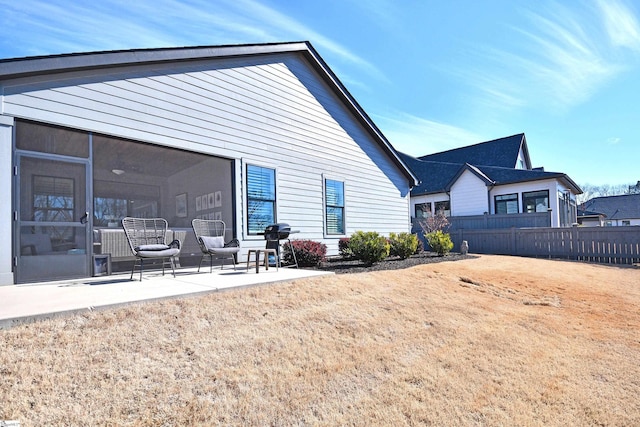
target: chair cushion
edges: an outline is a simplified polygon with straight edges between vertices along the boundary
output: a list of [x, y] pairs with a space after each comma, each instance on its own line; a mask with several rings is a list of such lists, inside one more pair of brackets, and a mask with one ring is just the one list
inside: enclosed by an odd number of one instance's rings
[[147, 244], [145, 245], [141, 245], [135, 248], [136, 252], [145, 251], [162, 251], [170, 248], [170, 246], [163, 244]]
[[180, 249], [176, 248], [169, 248], [162, 250], [141, 250], [137, 252], [137, 256], [141, 258], [166, 258], [178, 255], [180, 253]]
[[214, 249], [223, 248], [225, 243], [224, 241], [224, 237], [222, 236], [212, 237], [214, 236], [201, 236], [200, 239], [205, 248], [209, 250]]
[[213, 248], [207, 249], [207, 253], [215, 255], [224, 255], [235, 254], [239, 252], [240, 248], [238, 247], [226, 247], [222, 248]]

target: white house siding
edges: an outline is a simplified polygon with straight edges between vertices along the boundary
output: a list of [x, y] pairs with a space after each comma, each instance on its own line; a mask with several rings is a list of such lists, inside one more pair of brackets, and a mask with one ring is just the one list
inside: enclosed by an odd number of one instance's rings
[[515, 169], [527, 169], [526, 158], [526, 157], [522, 148], [521, 147], [518, 154], [518, 158], [515, 165], [514, 166]]
[[603, 226], [603, 221], [602, 221], [598, 219], [583, 219], [581, 225], [584, 227], [599, 227]]
[[[212, 60], [166, 65], [142, 66], [18, 79], [4, 82], [3, 115], [27, 119], [229, 158], [241, 159], [235, 174], [243, 174], [245, 164], [256, 164], [277, 169], [277, 221], [289, 223], [302, 232], [294, 237], [325, 241], [331, 253], [337, 253], [337, 238], [329, 239], [323, 237], [323, 174], [344, 180], [347, 235], [357, 230], [374, 230], [385, 233], [408, 231], [409, 184], [405, 176], [301, 56], [292, 53], [258, 57]], [[235, 233], [243, 239], [244, 254], [251, 247], [263, 246], [265, 242], [245, 235], [244, 213], [240, 211], [241, 220]], [[237, 188], [238, 206], [244, 206], [244, 188]], [[236, 176], [236, 182], [244, 183], [243, 176]]]
[[[628, 219], [613, 219], [613, 220], [605, 218], [603, 222], [603, 225], [610, 226], [627, 226], [627, 224], [624, 224], [623, 221], [629, 221], [629, 226], [636, 226], [640, 225], [640, 219], [626, 218]], [[583, 221], [583, 225], [585, 225], [584, 223]]]
[[488, 211], [488, 191], [485, 182], [472, 172], [466, 169], [452, 186], [450, 191], [451, 211], [451, 216], [481, 215]]

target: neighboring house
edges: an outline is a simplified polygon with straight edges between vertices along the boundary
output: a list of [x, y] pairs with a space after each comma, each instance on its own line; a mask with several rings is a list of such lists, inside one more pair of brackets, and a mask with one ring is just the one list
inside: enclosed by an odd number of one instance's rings
[[605, 215], [601, 213], [583, 210], [582, 208], [578, 208], [577, 212], [577, 216], [578, 224], [584, 226], [593, 227], [597, 227], [604, 226], [605, 220]]
[[285, 222], [300, 232], [292, 237], [325, 242], [329, 254], [338, 254], [338, 240], [357, 230], [373, 230], [384, 233], [409, 231], [410, 190], [418, 181], [373, 122], [308, 42], [289, 43], [131, 50], [31, 57], [0, 60], [0, 154], [1, 200], [13, 200], [0, 206], [0, 228], [11, 243], [0, 248], [0, 284], [6, 284], [91, 276], [93, 254], [109, 252], [115, 260], [127, 258], [119, 223], [123, 216], [165, 217], [174, 233], [184, 239], [180, 262], [184, 265], [200, 257], [190, 226], [192, 218], [222, 218], [227, 224], [229, 238], [239, 238], [244, 260], [248, 250], [266, 245], [261, 233], [269, 223]]
[[640, 225], [640, 194], [626, 194], [622, 195], [593, 198], [581, 205], [582, 210], [598, 214], [604, 218], [598, 223], [589, 221], [585, 222], [588, 216], [581, 216], [583, 226], [623, 226]]
[[576, 195], [583, 193], [576, 183], [563, 173], [547, 172], [540, 168], [532, 168], [524, 133], [511, 136], [469, 146], [415, 158], [401, 153], [401, 156], [422, 182], [411, 191], [411, 209], [413, 218], [426, 217], [441, 210], [449, 217], [503, 214], [517, 214], [537, 212], [551, 212], [551, 227], [570, 226], [577, 222]]

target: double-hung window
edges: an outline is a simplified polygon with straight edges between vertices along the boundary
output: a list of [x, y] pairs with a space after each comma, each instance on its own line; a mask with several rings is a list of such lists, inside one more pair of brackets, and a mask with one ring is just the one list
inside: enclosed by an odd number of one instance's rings
[[345, 209], [344, 192], [344, 182], [329, 179], [325, 179], [325, 229], [327, 235], [345, 235], [345, 222], [344, 213]]
[[518, 213], [518, 197], [517, 193], [513, 193], [515, 194], [499, 195], [495, 196], [495, 214], [513, 214]]
[[268, 168], [252, 165], [247, 165], [247, 228], [250, 235], [259, 233], [264, 231], [267, 226], [276, 222], [276, 209], [275, 170]]

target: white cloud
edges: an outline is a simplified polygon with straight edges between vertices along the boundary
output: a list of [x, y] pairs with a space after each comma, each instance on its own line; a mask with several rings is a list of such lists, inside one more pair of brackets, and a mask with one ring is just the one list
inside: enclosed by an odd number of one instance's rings
[[612, 45], [622, 47], [626, 47], [640, 52], [640, 26], [633, 12], [630, 8], [619, 2], [608, 0], [599, 0], [597, 4], [603, 16], [604, 25]]
[[258, 1], [252, 0], [234, 0], [233, 4], [240, 9], [251, 15], [255, 22], [255, 26], [262, 26], [266, 25], [271, 28], [271, 31], [288, 39], [292, 37], [311, 41], [314, 46], [319, 49], [323, 49], [343, 60], [363, 70], [376, 80], [389, 81], [379, 69], [358, 55], [352, 52], [344, 46], [323, 35], [280, 12], [264, 5]]
[[[478, 91], [473, 101], [478, 108], [488, 107], [506, 111], [516, 108], [530, 107], [561, 112], [588, 101], [613, 78], [626, 68], [630, 59], [612, 49], [620, 46], [640, 50], [640, 28], [632, 10], [613, 0], [599, 0], [597, 8], [568, 8], [559, 3], [553, 3], [546, 9], [539, 8], [522, 12], [528, 25], [523, 24], [512, 28], [511, 48], [474, 47], [473, 59], [465, 61], [465, 67], [454, 72], [474, 89]], [[470, 62], [477, 65], [468, 68]]]
[[530, 13], [530, 18], [537, 33], [523, 33], [531, 42], [530, 57], [522, 57], [520, 62], [522, 70], [527, 70], [530, 78], [535, 82], [534, 88], [541, 89], [545, 96], [550, 98], [557, 107], [569, 107], [580, 104], [591, 97], [607, 79], [613, 76], [620, 70], [620, 66], [610, 60], [606, 55], [606, 46], [601, 42], [599, 33], [585, 29], [589, 20], [570, 12], [560, 6], [556, 6], [554, 16], [549, 18]]
[[394, 0], [368, 0], [364, 2], [361, 0], [348, 0], [352, 5], [357, 8], [362, 15], [368, 17], [370, 21], [387, 32], [397, 34], [403, 27], [404, 23], [400, 13], [401, 9], [398, 6], [398, 2]]
[[374, 120], [383, 133], [395, 148], [400, 151], [416, 157], [485, 141], [481, 136], [462, 128], [421, 118], [410, 114], [400, 112], [389, 116], [375, 116]]
[[[233, 44], [299, 40], [310, 40], [315, 47], [343, 62], [356, 67], [368, 76], [380, 81], [388, 81], [381, 70], [344, 46], [304, 25], [291, 17], [256, 0], [220, 0], [213, 2], [206, 0], [179, 1], [175, 0], [105, 1], [83, 6], [84, 2], [64, 2], [29, 0], [18, 2], [0, 0], [0, 6], [6, 14], [0, 21], [5, 27], [7, 37], [14, 37], [13, 43], [20, 45], [22, 51], [28, 50], [34, 54], [48, 54], [95, 50], [165, 47], [171, 46]], [[0, 43], [8, 44], [12, 41], [5, 41]], [[362, 79], [356, 79], [363, 85]]]

